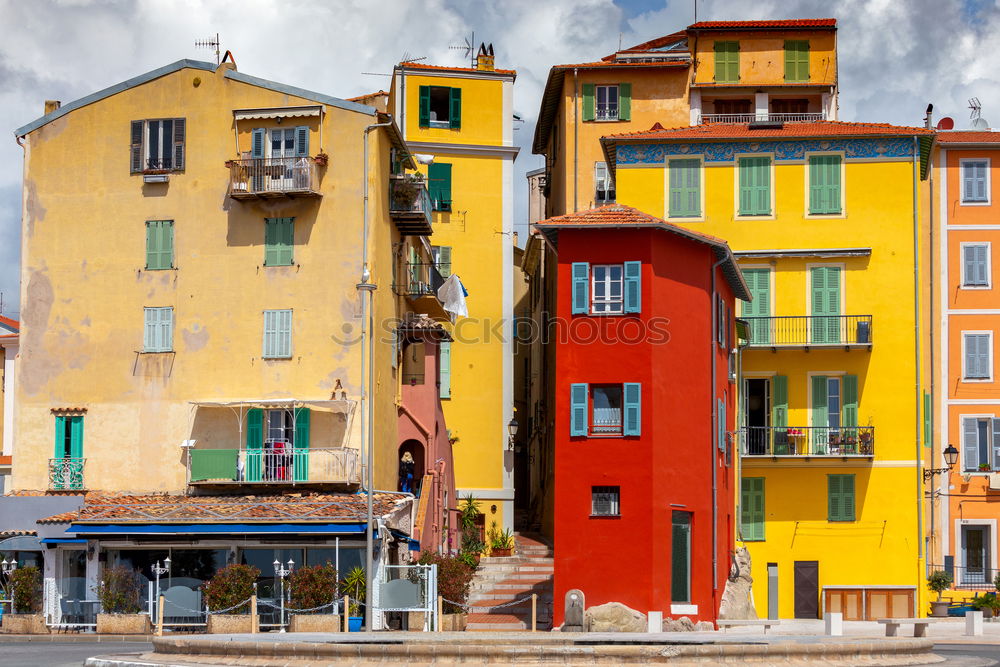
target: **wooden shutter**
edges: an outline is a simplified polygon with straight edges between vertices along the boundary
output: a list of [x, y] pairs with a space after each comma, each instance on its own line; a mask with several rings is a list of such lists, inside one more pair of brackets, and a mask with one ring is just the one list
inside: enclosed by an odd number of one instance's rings
[[842, 426], [847, 427], [858, 427], [858, 379], [856, 375], [849, 374], [842, 377]]
[[714, 80], [717, 82], [736, 82], [740, 80], [739, 65], [739, 43], [728, 41], [714, 41], [715, 63], [715, 73]]
[[55, 441], [54, 454], [53, 458], [59, 459], [66, 458], [68, 453], [66, 449], [66, 417], [62, 416], [55, 416]]
[[841, 267], [827, 266], [824, 267], [813, 267], [810, 272], [811, 276], [811, 307], [812, 311], [811, 326], [811, 342], [816, 343], [840, 343], [840, 308], [841, 296], [840, 292], [841, 278]]
[[988, 265], [988, 249], [985, 244], [963, 245], [963, 283], [968, 286], [984, 286], [989, 284]]
[[69, 454], [72, 459], [82, 459], [84, 455], [83, 449], [83, 416], [78, 415], [67, 418], [70, 424], [70, 449]]
[[855, 492], [854, 475], [828, 475], [828, 521], [855, 521]]
[[924, 443], [925, 447], [932, 447], [933, 428], [933, 413], [930, 393], [925, 391], [924, 393], [923, 412], [924, 421], [923, 425], [924, 431]]
[[788, 399], [787, 376], [777, 375], [772, 377], [772, 408], [771, 423], [773, 428], [786, 428], [788, 425]]
[[451, 359], [451, 341], [442, 341], [439, 345], [439, 398], [451, 398], [450, 381]]
[[624, 121], [629, 121], [631, 118], [631, 99], [632, 87], [631, 83], [618, 83], [619, 92], [619, 102], [618, 119]]
[[979, 465], [978, 454], [978, 419], [966, 417], [962, 421], [963, 436], [962, 443], [963, 454], [962, 469], [966, 471], [972, 471], [977, 470]]
[[739, 158], [739, 175], [740, 181], [739, 204], [739, 215], [769, 215], [771, 211], [770, 176], [770, 158], [766, 157]]
[[265, 220], [265, 266], [286, 266], [293, 264], [294, 234], [294, 218], [274, 218]]
[[295, 408], [294, 413], [294, 438], [292, 450], [292, 477], [295, 482], [305, 482], [309, 480], [309, 456], [311, 411], [307, 408]]
[[131, 134], [130, 153], [130, 173], [137, 173], [143, 171], [143, 138], [144, 120], [131, 121], [130, 134]]
[[438, 271], [443, 278], [448, 278], [452, 273], [451, 265], [452, 263], [452, 246], [438, 246], [437, 267]]
[[976, 284], [985, 286], [989, 284], [989, 273], [988, 250], [988, 246], [984, 245], [974, 246], [977, 271], [976, 276]]
[[422, 85], [419, 88], [418, 117], [418, 125], [423, 128], [430, 126], [430, 86]]
[[570, 417], [571, 421], [570, 426], [570, 436], [583, 436], [587, 435], [588, 418], [587, 412], [588, 402], [588, 385], [585, 383], [575, 383], [570, 385]]
[[308, 449], [310, 445], [311, 417], [311, 411], [307, 408], [295, 408], [295, 423], [294, 448], [299, 449]]
[[727, 432], [726, 405], [724, 399], [716, 398], [716, 445], [719, 451], [725, 451], [727, 443]]
[[262, 128], [256, 128], [252, 130], [251, 157], [254, 159], [261, 159], [264, 157], [265, 149], [265, 130]]
[[277, 356], [278, 316], [278, 311], [268, 310], [264, 312], [264, 316], [263, 358], [272, 358]]
[[279, 225], [280, 234], [279, 257], [279, 262], [284, 265], [289, 265], [293, 264], [294, 235], [294, 218], [285, 218], [280, 220]]
[[809, 208], [810, 214], [835, 214], [841, 212], [841, 157], [836, 155], [809, 156], [809, 177], [810, 181], [809, 196]]
[[641, 271], [642, 263], [639, 261], [628, 261], [624, 263], [624, 313], [641, 313]]
[[444, 211], [451, 211], [452, 196], [451, 193], [452, 165], [448, 163], [441, 163], [435, 162], [428, 166], [428, 181], [429, 195], [432, 205], [433, 210]]
[[584, 83], [582, 86], [582, 121], [593, 121], [596, 117], [596, 107], [595, 84], [591, 83]]
[[623, 402], [624, 408], [623, 435], [628, 436], [637, 436], [641, 435], [641, 383], [624, 383], [623, 388]]
[[764, 477], [754, 477], [752, 478], [742, 478], [741, 493], [741, 532], [743, 541], [763, 541], [765, 537], [764, 524], [765, 518]]
[[[811, 423], [811, 427], [826, 427], [829, 425], [828, 416], [828, 411], [827, 376], [813, 375], [811, 379], [812, 406]], [[823, 438], [820, 434], [819, 438]]]
[[750, 342], [757, 344], [765, 344], [770, 342], [770, 330], [771, 326], [770, 315], [770, 269], [744, 269], [744, 273], [752, 298], [750, 302], [742, 301], [742, 315], [752, 318], [766, 318], [764, 319], [750, 319]]
[[186, 121], [184, 118], [177, 118], [173, 120], [173, 151], [174, 157], [173, 170], [183, 170], [185, 166], [185, 151]]
[[173, 325], [173, 308], [160, 308], [159, 311], [160, 318], [159, 323], [159, 351], [172, 351]]
[[996, 471], [1000, 470], [1000, 419], [996, 418], [991, 418], [991, 435], [993, 456], [992, 469]]
[[990, 378], [992, 369], [990, 363], [990, 351], [991, 337], [986, 334], [980, 334], [975, 336], [977, 343], [977, 363], [978, 373], [977, 377], [984, 378]]
[[701, 196], [700, 187], [700, 161], [696, 159], [677, 159], [669, 161], [669, 200], [668, 213], [669, 217], [700, 217]]
[[461, 89], [452, 87], [449, 93], [449, 124], [452, 129], [461, 129]]
[[295, 141], [296, 157], [304, 157], [309, 156], [309, 128], [306, 126], [297, 126], [295, 129]]
[[983, 161], [966, 161], [962, 163], [962, 197], [963, 201], [969, 201], [973, 202], [980, 201], [984, 202], [988, 200], [987, 183], [987, 163]]
[[277, 356], [284, 358], [290, 358], [292, 355], [292, 310], [281, 310], [277, 312]]
[[791, 82], [804, 82], [809, 81], [809, 53], [810, 49], [808, 41], [790, 41], [785, 41], [784, 49], [785, 53], [785, 80]]
[[583, 262], [573, 262], [572, 267], [572, 314], [585, 314], [589, 312], [590, 278], [589, 263]]
[[173, 221], [146, 221], [146, 270], [170, 269], [173, 265]]

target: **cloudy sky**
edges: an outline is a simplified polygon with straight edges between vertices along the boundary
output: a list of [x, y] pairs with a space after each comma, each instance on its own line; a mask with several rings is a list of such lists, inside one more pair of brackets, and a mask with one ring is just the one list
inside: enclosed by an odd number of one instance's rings
[[[514, 109], [524, 117], [514, 136], [522, 151], [516, 163], [517, 176], [542, 164], [529, 150], [540, 95], [550, 64], [592, 60], [614, 51], [619, 44], [634, 44], [681, 29], [694, 19], [694, 0], [384, 0], [294, 0], [0, 0], [0, 124], [9, 139], [0, 143], [0, 286], [6, 316], [18, 311], [22, 152], [14, 141], [13, 130], [41, 115], [45, 98], [66, 102], [181, 58], [213, 60], [212, 52], [194, 47], [194, 41], [218, 33], [242, 72], [341, 97], [350, 97], [387, 86], [388, 78], [364, 73], [387, 73], [402, 57], [425, 57], [427, 63], [463, 65], [463, 53], [449, 48], [471, 34], [494, 45], [498, 67], [518, 69]], [[967, 126], [967, 98], [980, 97], [984, 118], [1000, 121], [1000, 0], [755, 0], [698, 0], [698, 19], [836, 17], [839, 21], [841, 119], [920, 124], [927, 102], [934, 102], [938, 114], [955, 116], [958, 128]], [[524, 188], [518, 180], [515, 209], [517, 229], [525, 230]]]

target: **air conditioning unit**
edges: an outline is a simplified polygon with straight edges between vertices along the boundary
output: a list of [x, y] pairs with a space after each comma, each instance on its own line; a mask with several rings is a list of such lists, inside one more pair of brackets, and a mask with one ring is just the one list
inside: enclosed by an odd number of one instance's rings
[[1000, 473], [990, 473], [988, 476], [988, 488], [991, 490], [1000, 490]]

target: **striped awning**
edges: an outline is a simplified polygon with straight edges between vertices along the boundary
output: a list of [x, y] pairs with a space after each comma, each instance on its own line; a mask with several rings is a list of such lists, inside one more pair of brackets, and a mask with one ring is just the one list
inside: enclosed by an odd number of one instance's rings
[[314, 106], [308, 106], [288, 107], [234, 110], [235, 120], [254, 119], [268, 119], [302, 117], [317, 117], [321, 115], [322, 107], [318, 105]]

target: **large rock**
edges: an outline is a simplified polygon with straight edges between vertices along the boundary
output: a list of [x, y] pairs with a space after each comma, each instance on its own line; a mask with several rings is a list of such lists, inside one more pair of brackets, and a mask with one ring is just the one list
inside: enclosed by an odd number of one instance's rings
[[691, 621], [689, 617], [683, 616], [677, 619], [665, 618], [663, 621], [662, 628], [663, 632], [690, 632], [695, 630], [695, 624]]
[[630, 608], [623, 604], [615, 602], [611, 602], [586, 609], [585, 616], [585, 629], [589, 632], [647, 632], [647, 622], [645, 614]]
[[744, 546], [735, 551], [728, 579], [722, 597], [719, 614], [719, 619], [736, 620], [758, 619], [758, 616], [751, 598], [751, 589], [753, 581], [751, 574], [751, 559], [748, 551]]

